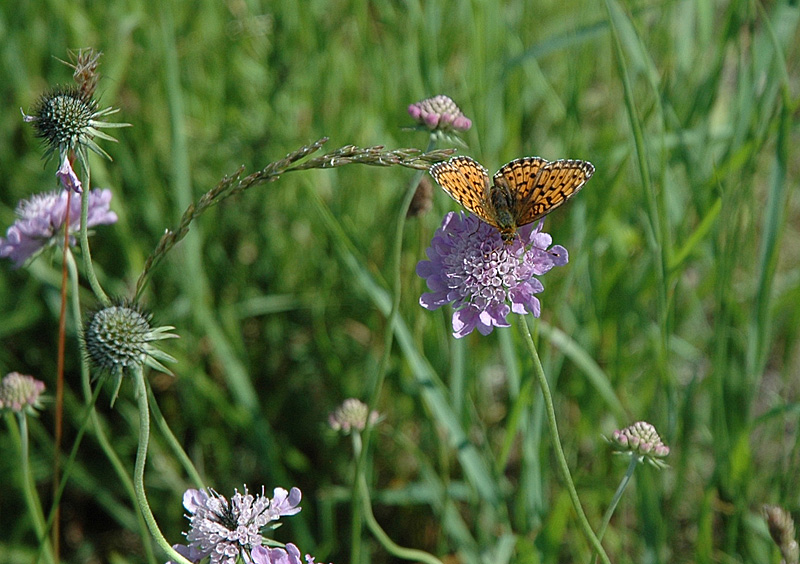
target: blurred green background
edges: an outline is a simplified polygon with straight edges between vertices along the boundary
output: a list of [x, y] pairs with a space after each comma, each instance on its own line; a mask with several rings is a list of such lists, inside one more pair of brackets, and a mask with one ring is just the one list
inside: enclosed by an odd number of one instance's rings
[[[346, 144], [425, 148], [427, 134], [409, 130], [408, 104], [436, 94], [450, 95], [473, 122], [462, 149], [492, 170], [523, 155], [591, 160], [598, 171], [580, 195], [545, 221], [545, 230], [570, 251], [570, 263], [545, 275], [538, 348], [554, 390], [562, 439], [588, 518], [597, 527], [625, 470], [625, 460], [612, 456], [602, 436], [643, 418], [656, 426], [672, 450], [667, 471], [639, 468], [603, 540], [613, 562], [780, 562], [759, 512], [765, 502], [800, 511], [798, 424], [800, 293], [798, 172], [800, 61], [797, 2], [601, 1], [480, 3], [320, 1], [76, 2], [18, 0], [0, 5], [0, 171], [0, 227], [11, 225], [18, 200], [55, 187], [55, 161], [43, 163], [41, 144], [21, 117], [50, 86], [71, 82], [66, 51], [90, 46], [102, 52], [99, 104], [122, 109], [114, 118], [134, 126], [112, 132], [120, 143], [100, 142], [115, 161], [92, 160], [92, 186], [112, 188], [119, 224], [97, 228], [92, 253], [108, 293], [128, 297], [149, 252], [187, 206], [242, 164], [248, 174], [325, 135], [327, 151]], [[149, 376], [164, 416], [210, 486], [229, 496], [235, 487], [301, 487], [304, 509], [276, 534], [327, 562], [348, 562], [351, 542], [349, 492], [353, 458], [348, 442], [326, 431], [327, 414], [350, 395], [366, 400], [385, 346], [386, 314], [369, 288], [390, 288], [395, 275], [390, 258], [398, 209], [415, 171], [354, 166], [295, 173], [232, 198], [207, 212], [155, 273], [144, 300], [159, 325], [174, 325], [182, 339], [166, 343], [176, 376]], [[539, 398], [512, 412], [532, 365], [517, 327], [454, 341], [448, 311], [426, 312], [417, 303], [425, 284], [413, 272], [444, 212], [458, 207], [437, 188], [433, 212], [407, 222], [403, 243], [400, 314], [412, 338], [392, 351], [379, 408], [384, 417], [374, 437], [371, 474], [376, 516], [395, 542], [428, 550], [452, 562], [588, 562], [590, 554], [553, 465]], [[62, 510], [65, 562], [145, 562], [134, 510], [91, 433], [84, 440]], [[5, 260], [0, 271], [0, 369], [35, 375], [54, 390], [61, 257], [48, 255], [17, 271]], [[36, 542], [21, 499], [17, 443], [4, 425], [1, 444], [0, 562], [30, 562]], [[172, 543], [187, 527], [180, 499], [188, 481], [155, 429], [146, 478], [154, 513]], [[124, 386], [114, 409], [102, 394], [98, 409], [119, 456], [133, 467], [137, 419], [131, 386]], [[46, 501], [52, 467], [52, 410], [32, 425], [35, 477]], [[82, 410], [77, 343], [72, 325], [67, 362], [66, 447], [73, 441]], [[470, 451], [489, 471], [492, 493], [486, 495], [462, 449], [453, 447], [452, 422], [464, 433]], [[362, 562], [395, 562], [365, 532]], [[423, 354], [439, 379], [427, 387], [420, 362], [410, 351]], [[84, 305], [94, 306], [87, 284]]]

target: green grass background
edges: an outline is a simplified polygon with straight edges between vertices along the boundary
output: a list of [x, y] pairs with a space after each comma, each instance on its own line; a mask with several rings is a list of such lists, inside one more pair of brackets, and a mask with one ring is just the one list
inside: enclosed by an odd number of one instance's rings
[[[570, 264], [543, 276], [542, 321], [535, 324], [567, 455], [587, 516], [596, 528], [625, 470], [625, 460], [612, 456], [602, 436], [641, 419], [654, 423], [672, 450], [667, 471], [639, 468], [603, 540], [613, 562], [780, 562], [759, 512], [765, 502], [800, 511], [798, 432], [800, 289], [798, 183], [800, 49], [797, 2], [601, 1], [480, 3], [323, 1], [77, 2], [17, 0], [0, 5], [0, 227], [11, 225], [17, 200], [55, 187], [55, 162], [41, 163], [41, 146], [21, 117], [51, 85], [71, 81], [66, 50], [90, 46], [104, 52], [98, 96], [133, 127], [114, 132], [119, 144], [102, 143], [115, 162], [92, 159], [93, 186], [112, 188], [118, 225], [98, 228], [91, 247], [106, 290], [127, 297], [151, 249], [187, 206], [242, 164], [248, 174], [325, 135], [329, 150], [346, 144], [425, 148], [427, 135], [408, 130], [407, 104], [439, 93], [451, 96], [474, 122], [462, 150], [492, 169], [521, 155], [592, 160], [598, 171], [580, 195], [545, 221], [545, 229], [570, 252]], [[327, 414], [348, 396], [367, 399], [384, 347], [396, 212], [414, 171], [357, 166], [293, 173], [226, 201], [205, 214], [156, 272], [144, 298], [157, 324], [174, 325], [182, 338], [163, 347], [178, 358], [174, 378], [154, 373], [149, 377], [164, 415], [210, 486], [227, 495], [236, 487], [302, 487], [304, 509], [276, 534], [327, 561], [349, 562], [351, 449], [325, 430]], [[370, 474], [376, 516], [395, 542], [431, 551], [451, 562], [589, 562], [590, 553], [554, 467], [538, 391], [516, 411], [521, 386], [531, 378], [532, 365], [517, 327], [455, 341], [450, 334], [450, 311], [426, 312], [417, 303], [425, 284], [413, 272], [444, 212], [457, 206], [437, 189], [434, 211], [406, 224], [401, 261], [400, 318], [407, 332], [390, 356]], [[90, 432], [63, 502], [64, 555], [68, 562], [146, 562], [134, 508]], [[7, 260], [0, 271], [0, 369], [36, 375], [54, 389], [60, 258], [42, 257], [30, 269], [13, 270]], [[0, 562], [30, 562], [36, 542], [22, 502], [17, 445], [7, 424], [0, 435]], [[190, 484], [156, 429], [146, 476], [154, 512], [172, 543], [186, 527], [180, 495]], [[132, 468], [137, 419], [131, 386], [125, 386], [113, 410], [103, 394], [98, 409], [117, 453]], [[52, 456], [52, 409], [31, 425], [35, 478], [47, 500]], [[67, 360], [66, 446], [74, 439], [82, 408], [74, 325]], [[362, 562], [395, 562], [365, 532]]]

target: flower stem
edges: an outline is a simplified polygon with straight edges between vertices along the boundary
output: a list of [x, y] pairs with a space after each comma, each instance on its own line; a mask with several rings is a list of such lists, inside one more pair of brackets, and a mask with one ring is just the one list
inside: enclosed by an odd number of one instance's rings
[[[624, 491], [627, 487], [639, 461], [637, 456], [631, 455], [631, 459], [625, 475], [621, 481], [603, 518], [603, 520], [597, 536], [599, 540], [602, 540], [604, 533], [617, 506], [621, 498]], [[596, 554], [593, 554], [589, 562], [596, 561]]]
[[152, 392], [152, 389], [148, 387], [148, 393], [150, 401], [149, 405], [154, 419], [158, 427], [171, 449], [182, 465], [197, 489], [203, 489], [205, 484], [191, 460], [171, 430], [158, 405]]
[[[438, 558], [424, 551], [406, 548], [399, 546], [389, 537], [376, 520], [372, 511], [369, 488], [364, 474], [357, 477], [358, 481], [353, 488], [359, 490], [362, 507], [359, 513], [359, 524], [362, 514], [369, 530], [385, 549], [392, 555], [405, 560], [411, 560], [428, 564], [443, 564]], [[357, 459], [362, 451], [362, 438], [360, 433], [354, 432], [352, 436], [354, 454]]]
[[376, 520], [372, 511], [368, 486], [364, 477], [362, 475], [359, 483], [363, 505], [363, 513], [367, 526], [373, 535], [390, 554], [400, 559], [430, 564], [442, 564], [441, 560], [430, 554], [421, 550], [402, 547], [398, 545], [389, 537]]
[[134, 486], [139, 506], [152, 536], [156, 542], [173, 561], [182, 564], [192, 564], [189, 560], [180, 555], [168, 542], [161, 532], [147, 500], [144, 484], [144, 471], [149, 441], [149, 431], [150, 427], [148, 397], [142, 367], [137, 365], [131, 372], [134, 377], [136, 389], [135, 393], [139, 415], [139, 437], [134, 472]]
[[[91, 419], [93, 431], [98, 443], [113, 467], [120, 481], [131, 500], [135, 504], [136, 498], [132, 480], [123, 463], [115, 451], [106, 433], [96, 410], [92, 407], [91, 412]], [[82, 331], [83, 325], [81, 318], [80, 291], [78, 271], [74, 256], [70, 250], [66, 255], [70, 278], [72, 315], [79, 330]], [[84, 340], [79, 338], [79, 345], [81, 349], [81, 380], [85, 402], [88, 406], [93, 406], [89, 364]], [[143, 543], [147, 561], [154, 564], [156, 562], [151, 542]], [[136, 512], [139, 528], [144, 539], [148, 530], [141, 514]]]
[[[368, 405], [369, 409], [368, 413], [376, 412], [390, 356], [394, 334], [395, 322], [399, 309], [401, 295], [402, 253], [402, 242], [407, 213], [417, 187], [425, 170], [419, 170], [413, 175], [397, 213], [396, 228], [391, 257], [391, 268], [394, 273], [392, 305], [387, 320], [383, 354], [371, 389]], [[360, 490], [359, 485], [364, 475], [368, 457], [368, 445], [373, 423], [372, 418], [368, 417], [363, 434], [365, 448], [356, 453], [357, 462], [354, 479], [354, 485], [352, 499], [353, 516], [352, 523], [351, 564], [358, 564], [360, 560], [360, 534], [361, 518], [359, 512], [363, 504], [359, 503]], [[432, 136], [425, 152], [431, 152], [435, 144], [435, 140]]]
[[81, 212], [80, 235], [81, 250], [83, 257], [85, 274], [95, 295], [104, 307], [109, 307], [112, 303], [100, 285], [94, 270], [91, 255], [88, 238], [88, 213], [90, 192], [91, 186], [90, 169], [85, 167], [86, 177], [83, 191], [81, 195]]
[[609, 559], [599, 540], [592, 529], [582, 508], [578, 495], [571, 477], [570, 471], [561, 444], [552, 397], [546, 377], [525, 317], [520, 316], [520, 321], [525, 339], [534, 362], [534, 371], [542, 391], [550, 436], [556, 455], [557, 467], [560, 472], [577, 515], [579, 523], [586, 537], [604, 564], [611, 564]]
[[[17, 414], [20, 457], [20, 466], [22, 478], [22, 488], [28, 511], [41, 547], [48, 562], [54, 562], [54, 556], [48, 540], [45, 520], [41, 507], [41, 502], [35, 487], [30, 467], [29, 448], [29, 437], [26, 414], [22, 412]], [[14, 422], [10, 413], [8, 419], [10, 427]]]

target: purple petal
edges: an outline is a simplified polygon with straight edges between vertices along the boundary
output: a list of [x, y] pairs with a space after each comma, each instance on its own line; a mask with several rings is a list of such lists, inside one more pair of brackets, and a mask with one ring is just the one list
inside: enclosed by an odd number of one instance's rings
[[183, 507], [192, 514], [196, 512], [198, 508], [204, 507], [206, 501], [208, 500], [209, 496], [207, 492], [203, 490], [191, 489], [187, 489], [183, 496]]
[[74, 191], [74, 192], [79, 194], [83, 192], [82, 184], [75, 173], [67, 156], [65, 155], [61, 165], [56, 174], [62, 185], [65, 189]]
[[275, 520], [282, 516], [289, 516], [294, 515], [300, 512], [301, 508], [298, 506], [302, 497], [301, 489], [294, 487], [288, 492], [282, 488], [275, 488], [273, 494], [273, 498], [270, 504], [270, 514]]
[[501, 303], [492, 306], [487, 309], [486, 312], [491, 320], [491, 324], [496, 327], [508, 327], [511, 325], [507, 320], [507, 315], [511, 312], [511, 308], [505, 303]]
[[446, 294], [438, 293], [423, 293], [420, 299], [420, 305], [426, 309], [431, 310], [435, 310], [450, 302]]
[[[172, 546], [180, 555], [192, 562], [198, 562], [208, 556], [208, 552], [204, 552], [200, 551], [193, 547], [188, 547], [188, 546], [176, 544]], [[174, 561], [168, 561], [167, 564], [175, 564]]]
[[475, 308], [471, 306], [467, 306], [454, 312], [452, 320], [453, 331], [456, 338], [461, 338], [467, 335], [473, 331], [477, 325], [480, 312]]
[[568, 253], [567, 249], [560, 245], [555, 245], [548, 250], [548, 252], [552, 258], [555, 266], [562, 266], [568, 264]]

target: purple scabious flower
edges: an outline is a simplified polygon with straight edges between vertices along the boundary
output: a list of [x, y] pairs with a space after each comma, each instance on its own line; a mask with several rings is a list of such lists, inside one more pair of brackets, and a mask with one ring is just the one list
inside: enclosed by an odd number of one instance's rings
[[230, 501], [212, 489], [199, 490], [191, 488], [185, 492], [183, 498], [183, 505], [189, 513], [186, 517], [190, 520], [190, 528], [186, 536], [189, 545], [174, 545], [175, 550], [195, 563], [209, 556], [211, 564], [235, 564], [240, 556], [246, 562], [253, 562], [251, 555], [256, 547], [261, 547], [263, 539], [262, 533], [271, 521], [277, 521], [280, 517], [294, 515], [300, 511], [301, 490], [293, 487], [289, 492], [282, 488], [275, 488], [272, 500], [265, 496], [263, 487], [260, 495], [249, 494], [245, 486], [243, 495], [236, 490]]
[[508, 327], [508, 313], [540, 315], [540, 303], [534, 294], [544, 291], [543, 284], [534, 276], [541, 276], [555, 266], [562, 266], [568, 262], [568, 254], [565, 248], [559, 245], [552, 246], [552, 236], [541, 231], [542, 221], [518, 229], [518, 237], [509, 245], [505, 245], [498, 230], [474, 216], [468, 216], [461, 212], [449, 212], [436, 232], [427, 251], [429, 260], [419, 261], [416, 273], [425, 280], [430, 291], [420, 297], [420, 305], [432, 311], [446, 304], [452, 304], [455, 310], [452, 320], [453, 333], [456, 338], [462, 338], [476, 329], [483, 335], [491, 333], [494, 327]]
[[[42, 249], [63, 241], [63, 225], [65, 220], [67, 205], [67, 192], [62, 190], [35, 195], [19, 203], [16, 211], [18, 218], [13, 225], [8, 228], [5, 238], [0, 238], [0, 257], [10, 258], [14, 263], [14, 267], [18, 268]], [[96, 189], [83, 196], [89, 198], [89, 208], [87, 222], [87, 227], [115, 223], [118, 219], [116, 214], [109, 209], [112, 193], [109, 189]], [[70, 245], [77, 243], [72, 235], [80, 229], [81, 200], [73, 197], [70, 204]]]
[[409, 114], [421, 125], [432, 131], [466, 131], [471, 128], [472, 123], [470, 119], [466, 117], [452, 99], [443, 94], [411, 104], [408, 108]]

